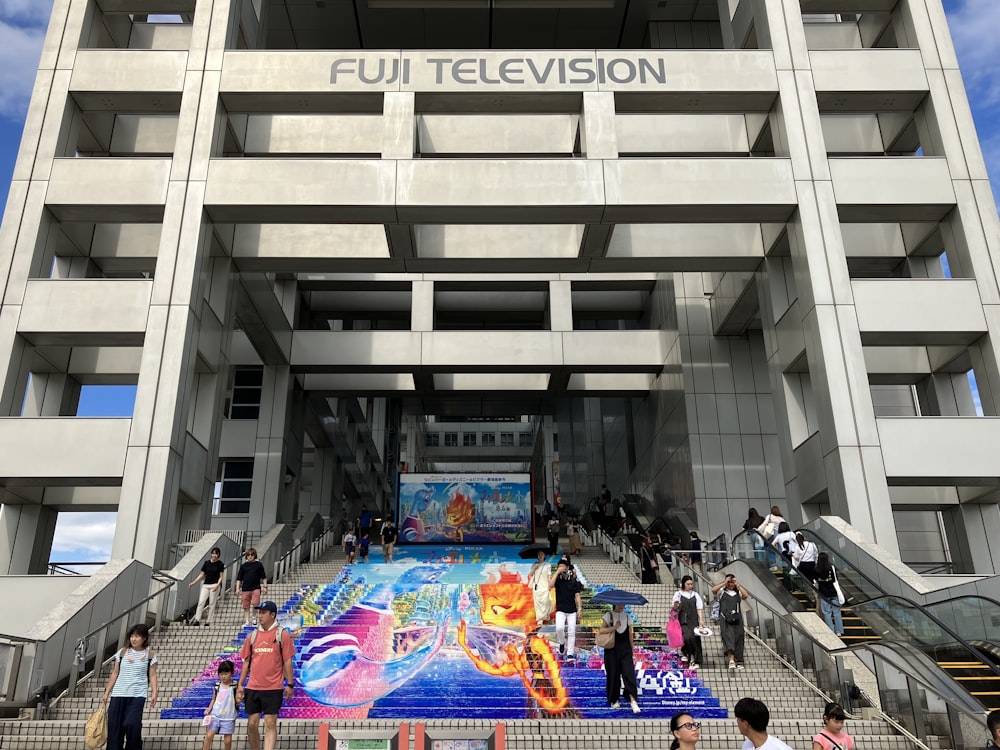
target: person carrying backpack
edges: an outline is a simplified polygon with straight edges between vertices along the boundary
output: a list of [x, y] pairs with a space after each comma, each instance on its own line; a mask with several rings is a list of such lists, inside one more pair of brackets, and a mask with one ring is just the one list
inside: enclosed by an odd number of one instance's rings
[[219, 664], [218, 670], [219, 682], [214, 685], [212, 702], [205, 710], [205, 716], [206, 736], [202, 745], [203, 750], [210, 750], [215, 736], [220, 733], [223, 737], [224, 749], [231, 750], [232, 742], [236, 719], [238, 715], [238, 704], [236, 700], [237, 685], [233, 682], [234, 666], [233, 661], [225, 660]]
[[135, 624], [128, 632], [129, 645], [118, 651], [115, 656], [115, 664], [101, 699], [101, 703], [109, 703], [108, 714], [108, 750], [138, 749], [142, 747], [142, 717], [148, 694], [150, 706], [155, 706], [158, 694], [157, 659], [149, 647], [149, 628], [144, 624]]
[[240, 651], [243, 666], [238, 685], [236, 697], [237, 702], [244, 701], [248, 720], [248, 737], [251, 750], [260, 750], [259, 721], [263, 713], [265, 728], [264, 750], [275, 750], [277, 742], [277, 717], [283, 701], [292, 699], [294, 687], [293, 665], [294, 645], [290, 634], [277, 624], [277, 605], [272, 601], [263, 601], [258, 606], [258, 627], [249, 634]]

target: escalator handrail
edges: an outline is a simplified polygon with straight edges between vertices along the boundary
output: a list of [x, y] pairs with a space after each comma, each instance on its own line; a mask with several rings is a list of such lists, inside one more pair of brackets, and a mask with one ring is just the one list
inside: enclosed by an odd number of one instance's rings
[[[924, 607], [931, 607], [942, 603], [951, 602], [961, 599], [980, 599], [1000, 609], [1000, 602], [989, 597], [977, 594], [964, 594], [962, 595], [925, 604]], [[812, 530], [803, 528], [795, 531], [802, 533], [804, 537], [812, 539], [822, 543], [827, 549], [832, 551], [833, 548], [826, 539]], [[885, 593], [881, 586], [873, 581], [868, 576], [858, 569], [852, 563], [846, 563], [851, 566], [858, 574], [862, 576], [877, 589]], [[837, 553], [839, 557], [843, 558]]]
[[[881, 646], [885, 648], [891, 648], [895, 645], [891, 642], [871, 642], [852, 644], [846, 644], [839, 648], [830, 648], [821, 642], [810, 632], [794, 619], [784, 615], [759, 598], [755, 598], [755, 605], [763, 608], [801, 633], [818, 648], [832, 656], [836, 656], [864, 651], [874, 654], [879, 658], [874, 646]], [[712, 581], [701, 572], [690, 566], [686, 566], [686, 570], [698, 581], [705, 585], [712, 585]], [[748, 635], [752, 638], [760, 640], [756, 634], [748, 631]], [[931, 686], [924, 686], [936, 693], [943, 698], [938, 691]], [[955, 706], [962, 711], [969, 714], [968, 708]], [[942, 673], [950, 678], [943, 668], [937, 667]], [[730, 563], [744, 560], [738, 560], [734, 557]], [[955, 704], [951, 701], [946, 699], [951, 706]], [[980, 718], [986, 714], [984, 710]]]
[[[973, 646], [949, 627], [923, 605], [903, 596], [887, 594], [883, 590], [883, 595], [851, 606], [851, 610], [857, 612], [857, 608], [883, 601], [892, 601], [903, 602], [922, 614], [972, 656], [974, 660], [986, 665], [995, 674], [1000, 677], [1000, 668], [988, 660]], [[791, 568], [799, 579], [806, 580], [795, 568]], [[809, 587], [819, 595], [818, 589], [809, 581]], [[780, 555], [775, 548], [773, 553]], [[876, 586], [881, 592], [882, 588]]]
[[[795, 533], [802, 533], [804, 537], [808, 534], [815, 540], [822, 543], [824, 551], [831, 552], [840, 559], [843, 559], [827, 541], [810, 530], [804, 529], [798, 529]], [[849, 562], [845, 561], [851, 569], [851, 571], [861, 577], [875, 589], [885, 596], [887, 594], [881, 585], [872, 580], [869, 576]], [[763, 540], [765, 547], [769, 547], [774, 550], [776, 554], [781, 555], [755, 528], [743, 531], [735, 536], [733, 542], [734, 548], [738, 537], [745, 535], [750, 536], [755, 535]], [[733, 556], [735, 559], [735, 552]]]
[[[821, 543], [824, 550], [835, 555], [845, 563], [853, 573], [861, 577], [884, 596], [889, 596], [882, 586], [850, 562], [844, 559], [827, 540], [810, 529], [801, 528], [796, 530], [796, 533], [802, 533], [805, 538]], [[964, 599], [982, 600], [1000, 609], [1000, 602], [989, 597], [976, 594], [965, 594], [951, 598], [924, 604], [919, 606], [926, 608]], [[735, 548], [736, 542], [741, 536], [754, 534], [764, 541], [765, 547], [769, 547], [774, 550], [776, 554], [781, 555], [775, 548], [771, 547], [759, 532], [755, 529], [741, 531], [733, 537], [733, 548]], [[735, 552], [731, 557], [735, 560]]]

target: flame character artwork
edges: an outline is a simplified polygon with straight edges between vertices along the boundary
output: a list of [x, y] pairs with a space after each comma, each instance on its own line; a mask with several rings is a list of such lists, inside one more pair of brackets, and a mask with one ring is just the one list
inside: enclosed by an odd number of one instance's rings
[[503, 564], [497, 574], [491, 573], [488, 581], [480, 585], [480, 626], [468, 626], [463, 618], [458, 626], [458, 644], [477, 668], [488, 674], [506, 677], [518, 675], [528, 693], [526, 718], [579, 718], [581, 713], [570, 704], [568, 691], [562, 680], [560, 664], [548, 641], [535, 633], [536, 617], [532, 592], [519, 572], [507, 570]]
[[474, 520], [475, 511], [470, 496], [471, 492], [469, 488], [460, 485], [452, 489], [451, 497], [445, 511], [445, 523], [447, 528], [453, 529], [453, 532], [445, 531], [445, 535], [460, 543], [464, 541], [463, 527]]

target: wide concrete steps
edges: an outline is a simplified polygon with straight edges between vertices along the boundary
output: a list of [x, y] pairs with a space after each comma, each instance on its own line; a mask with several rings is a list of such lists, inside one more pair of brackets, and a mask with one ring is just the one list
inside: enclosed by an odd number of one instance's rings
[[[538, 720], [518, 720], [506, 722], [507, 746], [512, 750], [543, 750], [609, 748], [616, 750], [662, 750], [670, 734], [668, 721], [642, 721], [625, 719], [620, 721]], [[82, 737], [84, 721], [23, 722], [0, 722], [0, 746], [6, 750], [42, 750], [76, 747]], [[144, 720], [144, 750], [197, 750], [202, 747], [203, 731], [199, 721], [174, 720]], [[879, 722], [851, 721], [847, 728], [863, 747], [881, 750], [913, 750], [913, 745], [907, 739], [890, 734]], [[741, 746], [743, 739], [736, 728], [735, 720], [702, 720], [700, 750], [730, 750]], [[320, 722], [315, 720], [279, 720], [279, 747], [305, 750], [316, 747]], [[771, 732], [795, 748], [810, 748], [812, 736], [819, 730], [819, 722], [772, 720]], [[387, 729], [399, 727], [396, 721], [367, 720], [363, 721], [329, 721], [332, 733], [353, 729]], [[494, 722], [467, 720], [463, 721], [426, 721], [429, 733], [435, 728], [454, 728], [480, 729], [492, 727]], [[245, 748], [246, 722], [240, 719], [236, 727], [234, 747]]]
[[[153, 636], [153, 646], [161, 658], [159, 704], [145, 709], [144, 732], [146, 750], [196, 750], [202, 746], [203, 728], [195, 719], [159, 719], [161, 709], [170, 706], [210, 664], [212, 655], [222, 653], [240, 638], [243, 614], [237, 599], [231, 595], [220, 603], [211, 626], [195, 628], [172, 624]], [[730, 712], [737, 699], [749, 695], [763, 698], [772, 710], [772, 732], [796, 748], [809, 748], [813, 734], [821, 727], [822, 700], [756, 642], [747, 638], [746, 671], [729, 672], [718, 635], [703, 640], [704, 657], [698, 676], [711, 696]], [[587, 719], [507, 720], [507, 740], [511, 750], [579, 750], [601, 748], [628, 750], [663, 750], [670, 736], [666, 718], [653, 718], [651, 710], [633, 719], [626, 706], [614, 713]], [[82, 682], [77, 698], [61, 700], [53, 712], [56, 722], [0, 722], [0, 749], [35, 750], [77, 746], [85, 720], [97, 705], [110, 668], [105, 666], [101, 679]], [[664, 585], [641, 585], [623, 566], [612, 564], [599, 549], [589, 548], [574, 559], [592, 585], [607, 583], [644, 594], [651, 603], [637, 611], [643, 626], [662, 629], [675, 590], [667, 574]], [[315, 563], [303, 566], [279, 584], [272, 584], [267, 595], [281, 606], [304, 585], [324, 585], [336, 580], [343, 570], [343, 554], [336, 548]], [[857, 738], [859, 747], [910, 750], [911, 744], [880, 722], [848, 721], [848, 731]], [[701, 750], [731, 750], [743, 744], [734, 719], [703, 719]], [[319, 719], [279, 719], [279, 748], [315, 748]], [[364, 720], [332, 720], [335, 735], [338, 729], [397, 726], [402, 719], [387, 720], [372, 718]], [[427, 720], [428, 727], [466, 728], [493, 725], [493, 721], [448, 718]], [[422, 706], [433, 705], [435, 696], [414, 696], [407, 718], [419, 716]], [[246, 748], [244, 719], [238, 722], [236, 748]], [[578, 630], [580, 643], [589, 645], [593, 638], [583, 626]], [[640, 694], [640, 702], [656, 699], [652, 692]], [[592, 677], [595, 682], [604, 680], [599, 668]], [[461, 692], [462, 685], [454, 685], [447, 692]], [[490, 696], [483, 696], [486, 707]]]

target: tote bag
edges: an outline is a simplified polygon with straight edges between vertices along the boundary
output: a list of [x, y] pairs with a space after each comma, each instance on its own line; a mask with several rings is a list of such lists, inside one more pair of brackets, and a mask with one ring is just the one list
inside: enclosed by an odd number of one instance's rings
[[668, 646], [675, 649], [683, 647], [684, 641], [683, 632], [680, 624], [675, 615], [672, 613], [667, 624], [666, 629], [668, 640]]
[[90, 715], [86, 723], [84, 730], [84, 745], [87, 750], [96, 750], [106, 745], [108, 736], [107, 727], [107, 713], [106, 708], [102, 705]]
[[835, 568], [832, 568], [833, 579], [833, 583], [836, 594], [836, 603], [842, 607], [846, 602], [846, 597], [840, 585], [837, 577]]
[[768, 514], [764, 521], [756, 530], [766, 539], [768, 539], [774, 535], [775, 529], [775, 524], [773, 523], [771, 514]]

